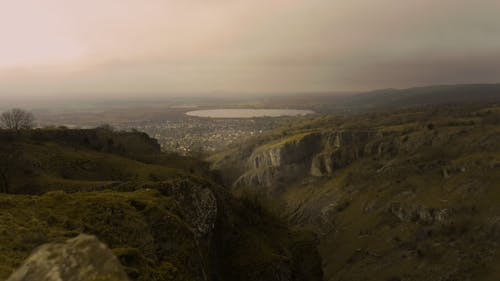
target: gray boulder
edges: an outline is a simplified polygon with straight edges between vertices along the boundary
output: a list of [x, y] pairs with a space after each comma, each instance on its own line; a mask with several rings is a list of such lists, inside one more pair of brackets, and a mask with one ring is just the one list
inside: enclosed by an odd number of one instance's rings
[[20, 268], [11, 275], [7, 281], [110, 281], [127, 281], [128, 278], [117, 258], [109, 248], [94, 236], [82, 234], [75, 238], [67, 240], [65, 243], [51, 243], [43, 245], [36, 249]]

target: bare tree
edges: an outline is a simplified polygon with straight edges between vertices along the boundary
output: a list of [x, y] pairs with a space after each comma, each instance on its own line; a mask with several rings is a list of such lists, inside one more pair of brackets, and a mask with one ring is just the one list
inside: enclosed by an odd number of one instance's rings
[[30, 129], [34, 127], [34, 118], [33, 114], [24, 110], [16, 108], [9, 111], [5, 112], [0, 115], [0, 122], [4, 128], [14, 130], [17, 132], [22, 129]]

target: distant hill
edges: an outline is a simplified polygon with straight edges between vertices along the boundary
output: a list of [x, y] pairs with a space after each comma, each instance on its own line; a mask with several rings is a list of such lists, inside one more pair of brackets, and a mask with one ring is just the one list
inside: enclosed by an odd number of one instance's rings
[[500, 84], [465, 84], [461, 85], [446, 85], [419, 87], [404, 89], [384, 89], [344, 96], [335, 100], [335, 107], [339, 109], [350, 109], [355, 111], [374, 110], [388, 108], [394, 108], [426, 105], [447, 104], [474, 103], [481, 103], [500, 102]]

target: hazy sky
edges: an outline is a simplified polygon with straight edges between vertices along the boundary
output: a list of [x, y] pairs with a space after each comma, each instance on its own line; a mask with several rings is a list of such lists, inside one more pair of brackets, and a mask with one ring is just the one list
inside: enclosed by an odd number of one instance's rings
[[87, 95], [116, 96], [227, 92], [292, 92], [366, 89], [449, 83], [500, 82], [500, 0], [193, 0], [0, 0], [0, 96], [44, 96], [62, 94], [69, 96]]

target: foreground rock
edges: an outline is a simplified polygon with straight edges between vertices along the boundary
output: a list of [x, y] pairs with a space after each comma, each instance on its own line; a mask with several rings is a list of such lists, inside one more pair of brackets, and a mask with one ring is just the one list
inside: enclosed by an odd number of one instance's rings
[[123, 281], [128, 280], [127, 276], [115, 255], [106, 245], [102, 243], [94, 236], [82, 234], [77, 237], [69, 240], [64, 243], [54, 243], [46, 244], [38, 248], [25, 262], [20, 268], [9, 277], [8, 281], [69, 281], [87, 281], [91, 280], [114, 281]]

